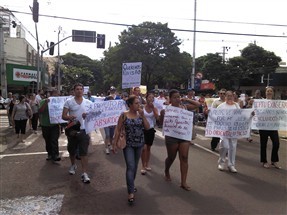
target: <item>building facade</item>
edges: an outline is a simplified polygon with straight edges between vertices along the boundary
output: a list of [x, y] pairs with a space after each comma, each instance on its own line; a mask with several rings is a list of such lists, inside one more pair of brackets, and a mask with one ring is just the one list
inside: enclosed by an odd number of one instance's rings
[[[50, 76], [46, 68], [46, 64], [39, 61], [39, 67], [37, 64], [37, 52], [31, 44], [26, 40], [24, 27], [17, 23], [20, 23], [12, 13], [7, 9], [0, 7], [0, 48], [1, 70], [1, 93], [3, 97], [7, 97], [7, 93], [10, 92], [21, 94], [25, 94], [35, 92], [37, 91], [37, 84], [39, 84], [39, 89], [44, 89], [50, 87]], [[37, 75], [40, 75], [38, 80]]]

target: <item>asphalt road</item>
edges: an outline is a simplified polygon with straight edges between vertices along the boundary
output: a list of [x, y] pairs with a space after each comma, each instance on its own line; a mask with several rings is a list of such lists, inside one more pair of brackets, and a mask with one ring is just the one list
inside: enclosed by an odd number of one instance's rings
[[[76, 175], [68, 175], [68, 169], [70, 164], [66, 150], [67, 139], [63, 133], [60, 138], [60, 147], [62, 160], [56, 164], [45, 160], [46, 156], [44, 142], [40, 132], [36, 134], [27, 134], [26, 144], [15, 144], [0, 154], [0, 191], [1, 203], [0, 214], [50, 214], [176, 214], [287, 214], [286, 202], [287, 198], [286, 191], [286, 140], [281, 139], [280, 152], [279, 156], [282, 169], [278, 170], [274, 168], [264, 169], [259, 161], [259, 138], [255, 135], [252, 143], [240, 139], [237, 150], [236, 167], [239, 172], [235, 174], [227, 171], [222, 172], [217, 169], [218, 152], [210, 152], [210, 138], [204, 137], [202, 128], [197, 128], [198, 135], [194, 145], [190, 146], [189, 161], [188, 184], [192, 187], [192, 191], [188, 192], [180, 188], [180, 172], [178, 159], [176, 159], [171, 169], [172, 182], [166, 182], [163, 177], [164, 161], [166, 157], [166, 151], [163, 138], [160, 131], [156, 131], [156, 139], [152, 149], [151, 163], [152, 171], [144, 176], [140, 175], [140, 164], [136, 181], [137, 190], [135, 203], [132, 207], [127, 204], [127, 194], [125, 182], [125, 166], [122, 153], [106, 155], [104, 151], [104, 146], [100, 133], [94, 132], [92, 136], [93, 140], [90, 146], [89, 161], [89, 174], [91, 178], [91, 184], [83, 184], [80, 179], [80, 162]], [[268, 158], [270, 159], [271, 144], [268, 143]]]

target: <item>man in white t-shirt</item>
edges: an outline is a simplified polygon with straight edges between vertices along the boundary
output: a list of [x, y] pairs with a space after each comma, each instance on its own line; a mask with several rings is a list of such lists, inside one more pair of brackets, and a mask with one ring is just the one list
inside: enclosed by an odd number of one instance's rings
[[90, 140], [90, 137], [85, 131], [84, 119], [86, 115], [86, 113], [92, 102], [87, 99], [83, 98], [84, 86], [79, 83], [74, 85], [74, 96], [65, 101], [62, 115], [62, 119], [69, 122], [67, 129], [73, 126], [73, 132], [68, 132], [66, 133], [68, 140], [68, 150], [70, 157], [71, 162], [71, 166], [69, 169], [69, 174], [74, 175], [77, 169], [76, 160], [76, 155], [78, 149], [81, 160], [82, 172], [81, 178], [84, 183], [90, 183], [90, 179], [87, 173], [88, 162], [88, 158], [87, 156], [88, 152], [88, 148]]
[[36, 99], [39, 103], [43, 98], [44, 93], [42, 89], [37, 91], [39, 92], [38, 93], [35, 98], [36, 98]]

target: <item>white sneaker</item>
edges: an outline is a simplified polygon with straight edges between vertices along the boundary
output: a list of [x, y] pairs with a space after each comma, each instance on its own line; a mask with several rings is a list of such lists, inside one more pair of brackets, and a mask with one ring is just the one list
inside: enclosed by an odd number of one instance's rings
[[222, 164], [218, 164], [218, 168], [221, 172], [222, 171], [224, 170], [224, 165]]
[[105, 152], [107, 155], [110, 154], [110, 151], [108, 147], [105, 149]]
[[108, 145], [109, 150], [112, 151], [113, 149], [112, 145]]
[[81, 177], [81, 181], [82, 179], [83, 183], [88, 183], [86, 184], [90, 183], [90, 179], [87, 173], [83, 173]]
[[69, 173], [70, 175], [74, 175], [76, 173], [77, 165], [75, 164], [73, 165], [69, 168]]
[[237, 171], [234, 166], [229, 166], [228, 168], [230, 172], [235, 173], [237, 173]]

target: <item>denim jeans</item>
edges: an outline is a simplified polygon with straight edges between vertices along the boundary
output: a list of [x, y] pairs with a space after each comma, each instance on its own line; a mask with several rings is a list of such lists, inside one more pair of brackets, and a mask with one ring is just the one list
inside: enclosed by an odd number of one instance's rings
[[135, 189], [134, 181], [136, 177], [137, 169], [142, 150], [143, 147], [135, 147], [129, 146], [127, 145], [123, 150], [125, 160], [126, 164], [126, 182], [127, 186], [128, 194], [134, 193], [134, 187]]

